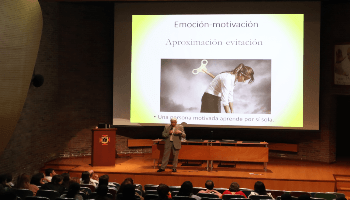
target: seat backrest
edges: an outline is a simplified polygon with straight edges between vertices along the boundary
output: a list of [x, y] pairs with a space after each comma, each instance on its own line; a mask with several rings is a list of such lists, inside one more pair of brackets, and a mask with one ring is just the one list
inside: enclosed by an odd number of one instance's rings
[[181, 187], [182, 186], [169, 186], [169, 188], [171, 192], [174, 191], [179, 191]]
[[91, 184], [81, 184], [81, 187], [86, 187], [90, 188], [91, 192], [95, 192], [95, 186]]
[[56, 198], [56, 200], [75, 200], [75, 198], [62, 198], [58, 197], [60, 198]]
[[198, 192], [202, 190], [206, 190], [206, 188], [200, 187], [193, 187], [192, 193], [195, 195], [197, 195]]
[[53, 190], [38, 190], [36, 196], [45, 197], [49, 198], [50, 200], [54, 200], [59, 197], [60, 197], [60, 195], [57, 191]]
[[221, 193], [221, 194], [226, 191], [230, 189], [226, 188], [213, 188], [213, 190], [215, 190]]
[[33, 192], [31, 190], [27, 189], [16, 189], [15, 192], [16, 195], [22, 199], [24, 199], [28, 196], [33, 196]]
[[228, 200], [232, 198], [234, 199], [241, 198], [246, 198], [242, 195], [238, 195], [228, 194], [224, 194], [222, 197], [223, 200]]
[[158, 186], [159, 185], [150, 184], [146, 184], [145, 186], [144, 184], [144, 189], [147, 190], [157, 190]]
[[266, 190], [266, 192], [271, 193], [271, 195], [275, 198], [279, 197], [277, 196], [282, 196], [285, 192], [286, 191], [276, 190]]
[[171, 195], [172, 197], [176, 196], [179, 192], [180, 191], [171, 191]]
[[135, 188], [136, 189], [143, 190], [143, 188], [141, 184], [134, 184]]
[[113, 197], [114, 200], [116, 198], [117, 190], [115, 188], [108, 188], [108, 193], [110, 193]]
[[185, 196], [175, 196], [171, 198], [174, 200], [195, 200], [197, 199]]
[[135, 192], [142, 196], [142, 191], [138, 189], [135, 189]]
[[245, 189], [241, 188], [240, 190], [248, 197], [251, 193], [253, 190], [247, 189]]
[[212, 198], [218, 198], [218, 196], [214, 194], [206, 193], [197, 193], [197, 196], [201, 197]]
[[314, 197], [317, 198], [322, 198], [327, 200], [331, 200], [336, 199], [336, 194], [328, 193], [315, 193]]
[[147, 194], [144, 196], [144, 200], [150, 200], [157, 199], [159, 197], [158, 194]]
[[271, 199], [273, 198], [267, 195], [250, 195], [249, 198], [253, 200], [258, 200], [267, 199]]
[[50, 200], [50, 199], [46, 197], [34, 196], [29, 196], [24, 199], [26, 200]]
[[311, 194], [307, 192], [303, 191], [291, 191], [289, 192], [290, 196], [298, 197], [302, 195], [307, 195], [311, 197]]
[[145, 194], [158, 194], [158, 191], [156, 190], [147, 190], [146, 189]]
[[88, 187], [80, 187], [80, 190], [78, 190], [82, 192], [86, 195], [90, 195], [92, 192], [90, 188]]

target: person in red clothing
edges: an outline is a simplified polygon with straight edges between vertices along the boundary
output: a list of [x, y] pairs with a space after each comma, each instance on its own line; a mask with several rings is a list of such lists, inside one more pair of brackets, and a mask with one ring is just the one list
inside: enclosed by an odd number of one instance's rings
[[228, 194], [233, 195], [241, 195], [245, 197], [246, 198], [247, 198], [245, 194], [241, 191], [239, 189], [239, 184], [235, 182], [232, 182], [229, 188], [229, 190], [224, 191], [222, 195]]

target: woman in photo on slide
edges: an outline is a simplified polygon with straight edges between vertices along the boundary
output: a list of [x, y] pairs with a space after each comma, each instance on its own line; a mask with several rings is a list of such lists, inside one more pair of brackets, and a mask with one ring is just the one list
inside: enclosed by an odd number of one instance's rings
[[233, 92], [236, 82], [244, 82], [248, 80], [250, 85], [254, 80], [254, 72], [252, 68], [245, 65], [241, 63], [235, 69], [231, 71], [227, 71], [223, 72], [216, 76], [205, 70], [207, 69], [202, 69], [202, 71], [212, 77], [213, 79], [206, 90], [202, 97], [202, 101], [201, 110], [202, 113], [221, 113], [221, 101], [222, 101], [226, 113], [233, 113]]

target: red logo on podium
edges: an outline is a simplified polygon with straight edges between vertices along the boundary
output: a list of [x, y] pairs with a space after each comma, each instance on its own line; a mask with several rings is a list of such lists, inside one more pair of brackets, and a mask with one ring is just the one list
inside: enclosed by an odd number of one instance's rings
[[99, 140], [100, 143], [102, 143], [102, 145], [108, 145], [108, 144], [110, 141], [110, 137], [107, 136], [109, 135], [102, 135], [102, 136]]

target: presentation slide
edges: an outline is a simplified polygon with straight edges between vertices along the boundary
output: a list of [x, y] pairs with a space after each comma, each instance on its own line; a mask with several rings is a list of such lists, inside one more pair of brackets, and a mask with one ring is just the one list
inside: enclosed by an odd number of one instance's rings
[[170, 118], [178, 118], [178, 123], [187, 127], [273, 129], [319, 130], [320, 62], [320, 22], [321, 2], [287, 1], [273, 1], [267, 2], [249, 1], [247, 2], [115, 2], [114, 35], [113, 97], [113, 123], [114, 127], [131, 126], [163, 126], [170, 123]]
[[[174, 117], [187, 124], [208, 125], [303, 127], [303, 70], [304, 14], [232, 14], [230, 15], [132, 15], [131, 103], [130, 123], [169, 123], [170, 119]], [[244, 70], [246, 66], [252, 70], [248, 73]], [[207, 108], [216, 107], [214, 111]]]

